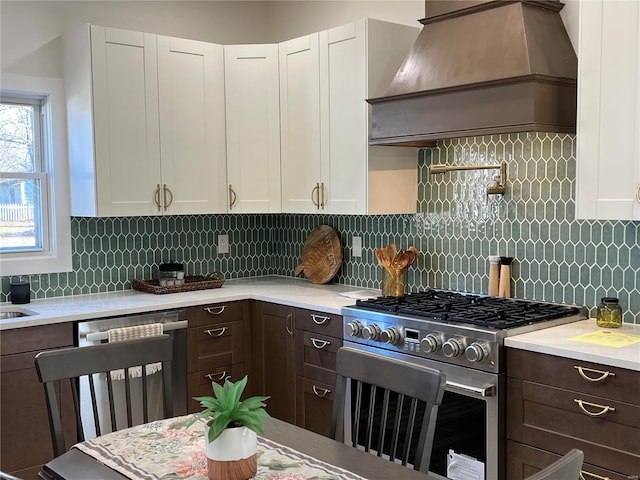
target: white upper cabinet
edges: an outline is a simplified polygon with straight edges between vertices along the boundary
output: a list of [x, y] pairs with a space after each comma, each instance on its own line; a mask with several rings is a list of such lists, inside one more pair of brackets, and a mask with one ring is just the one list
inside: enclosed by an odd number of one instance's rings
[[280, 182], [280, 132], [279, 109], [278, 60], [278, 46], [274, 44], [265, 45], [232, 45], [224, 47], [225, 69], [226, 124], [227, 136], [228, 210], [232, 213], [277, 213], [281, 211]]
[[640, 3], [632, 1], [609, 1], [593, 0], [580, 3], [580, 17], [578, 91], [577, 158], [576, 206], [578, 219], [640, 220]]
[[92, 25], [82, 27], [65, 36], [65, 89], [67, 101], [72, 207], [72, 214], [82, 216], [120, 216], [199, 213], [217, 213], [226, 210], [224, 180], [219, 187], [215, 185], [225, 168], [222, 51], [218, 46]]
[[318, 32], [310, 35], [295, 39], [279, 44], [281, 143], [282, 211], [286, 213], [313, 213], [319, 209], [321, 173], [320, 168], [320, 105]]
[[223, 46], [214, 44], [159, 36], [158, 41], [158, 59], [161, 165], [163, 196], [165, 186], [172, 198], [162, 199], [169, 214], [200, 214], [226, 212], [226, 162]]
[[366, 19], [280, 44], [280, 71], [281, 93], [283, 211], [299, 213], [319, 212], [339, 214], [404, 213], [416, 211], [417, 185], [417, 152], [416, 148], [369, 147], [368, 140], [371, 117], [366, 98], [382, 96], [419, 33], [417, 28]]

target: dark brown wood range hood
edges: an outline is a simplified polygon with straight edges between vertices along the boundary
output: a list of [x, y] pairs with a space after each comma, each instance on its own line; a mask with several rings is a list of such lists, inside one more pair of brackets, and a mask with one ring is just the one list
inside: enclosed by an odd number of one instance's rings
[[551, 0], [495, 1], [482, 0], [425, 0], [426, 18], [420, 21], [425, 26], [384, 96], [367, 100], [372, 106], [373, 119], [371, 145], [430, 146], [438, 139], [529, 131], [575, 133], [577, 92], [577, 58], [559, 14], [564, 4]]

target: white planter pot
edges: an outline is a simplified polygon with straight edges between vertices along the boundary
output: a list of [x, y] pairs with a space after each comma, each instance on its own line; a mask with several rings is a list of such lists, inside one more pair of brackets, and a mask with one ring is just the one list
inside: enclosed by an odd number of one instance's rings
[[208, 459], [208, 477], [212, 480], [246, 480], [255, 476], [257, 471], [257, 459], [256, 455], [257, 445], [257, 433], [245, 427], [227, 428], [214, 442], [208, 442], [208, 427], [205, 426], [206, 455]]
[[[206, 443], [206, 456], [212, 460], [223, 461], [241, 460], [256, 454], [257, 442], [257, 433], [245, 427], [226, 428], [221, 435], [215, 441]], [[205, 425], [205, 439], [208, 438], [208, 427]]]

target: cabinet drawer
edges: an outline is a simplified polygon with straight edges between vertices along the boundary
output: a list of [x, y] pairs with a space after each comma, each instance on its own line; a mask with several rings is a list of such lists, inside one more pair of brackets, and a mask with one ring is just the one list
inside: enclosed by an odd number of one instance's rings
[[640, 405], [640, 399], [637, 393], [640, 389], [640, 372], [588, 362], [532, 352], [517, 349], [507, 348], [507, 376], [523, 379], [542, 384], [561, 387], [578, 392]]
[[244, 362], [244, 349], [245, 333], [243, 329], [243, 322], [239, 321], [212, 324], [188, 329], [187, 371], [192, 372], [206, 370], [226, 365], [231, 365]]
[[[510, 480], [523, 480], [528, 478], [552, 463], [561, 457], [561, 455], [548, 452], [540, 449], [508, 440], [507, 443], [507, 473], [506, 477]], [[610, 470], [603, 469], [590, 464], [585, 461], [582, 468], [582, 477], [586, 480], [628, 480], [629, 477]], [[570, 450], [569, 446], [565, 446], [566, 451]]]
[[333, 386], [298, 376], [296, 379], [297, 401], [297, 407], [296, 424], [306, 429], [325, 436], [329, 436], [334, 397]]
[[73, 329], [73, 324], [70, 322], [66, 323], [21, 328], [0, 331], [0, 343], [2, 346], [2, 355], [45, 350], [51, 348], [58, 348], [62, 346], [73, 346], [74, 342]]
[[[507, 380], [507, 396], [509, 404], [507, 411], [507, 438], [562, 455], [568, 444], [585, 452], [585, 461], [603, 468], [631, 475], [639, 473], [634, 471], [640, 463], [640, 444], [636, 441], [640, 436], [640, 406], [630, 404], [600, 397], [511, 378]], [[584, 401], [583, 407], [594, 414], [603, 413], [596, 416], [591, 416], [585, 413], [576, 400]], [[605, 411], [606, 406], [615, 410]]]
[[332, 314], [309, 310], [299, 308], [295, 308], [295, 316], [296, 328], [303, 330], [341, 338], [343, 335], [343, 319], [341, 315]]
[[335, 384], [336, 355], [338, 350], [342, 345], [342, 339], [310, 332], [296, 330], [296, 374], [311, 379], [317, 380], [331, 385]]
[[[188, 406], [189, 413], [200, 412], [202, 409], [198, 401], [193, 400], [193, 397], [202, 396], [212, 396], [212, 389], [211, 384], [213, 380], [221, 385], [228, 376], [232, 382], [240, 381], [247, 373], [244, 363], [224, 366], [214, 368], [208, 371], [202, 371], [189, 373], [187, 377], [187, 384], [189, 401]], [[243, 398], [249, 396], [250, 386], [248, 382]]]
[[248, 316], [248, 305], [246, 301], [238, 301], [234, 302], [228, 302], [190, 307], [187, 310], [188, 327], [194, 327], [236, 321], [241, 321]]

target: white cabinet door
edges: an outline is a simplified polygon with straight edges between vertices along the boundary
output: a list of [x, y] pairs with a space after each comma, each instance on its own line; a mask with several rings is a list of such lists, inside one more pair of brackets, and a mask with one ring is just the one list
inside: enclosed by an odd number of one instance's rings
[[375, 147], [367, 145], [371, 123], [370, 108], [365, 99], [383, 95], [420, 31], [416, 28], [366, 18], [357, 22], [320, 32], [321, 170], [325, 212], [340, 214], [372, 214], [415, 213], [417, 205], [417, 148]]
[[577, 171], [576, 205], [578, 218], [620, 220], [640, 219], [640, 3], [632, 1], [592, 1], [580, 2], [579, 69], [578, 80]]
[[286, 213], [311, 213], [320, 210], [321, 191], [320, 156], [320, 122], [318, 33], [279, 43], [281, 150], [282, 200], [282, 211]]
[[161, 203], [167, 214], [205, 214], [226, 212], [226, 167], [224, 89], [224, 67], [223, 46], [190, 40], [158, 36], [158, 69], [160, 121], [161, 168], [162, 172]]
[[229, 213], [276, 213], [281, 211], [279, 99], [278, 68], [278, 45], [271, 45], [233, 45], [224, 47], [225, 65], [225, 85], [227, 144], [227, 162], [229, 201]]
[[366, 30], [365, 20], [320, 32], [320, 88], [322, 152], [321, 159], [321, 170], [325, 208], [325, 212], [351, 214], [366, 213], [367, 138], [368, 118], [367, 114], [366, 67]]
[[[95, 214], [103, 216], [151, 215], [160, 213], [154, 202], [154, 193], [160, 181], [160, 153], [158, 133], [158, 102], [156, 36], [142, 33], [95, 26], [91, 26], [91, 47], [95, 164], [95, 183], [97, 206]], [[92, 161], [92, 154], [84, 161]], [[84, 122], [91, 122], [90, 118], [85, 117]]]

